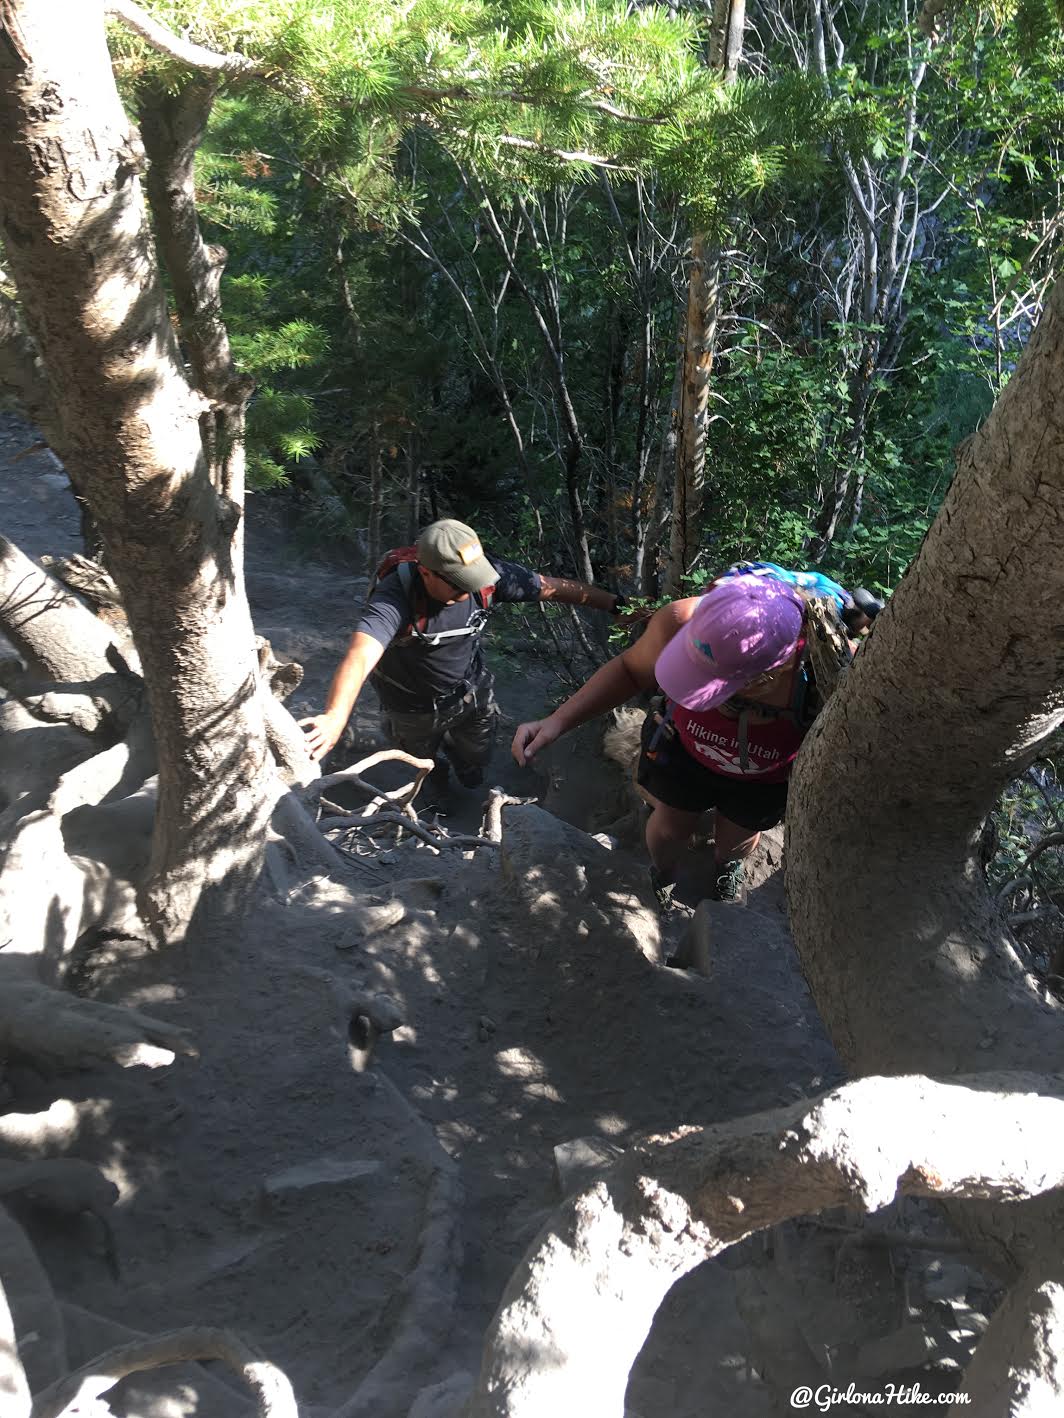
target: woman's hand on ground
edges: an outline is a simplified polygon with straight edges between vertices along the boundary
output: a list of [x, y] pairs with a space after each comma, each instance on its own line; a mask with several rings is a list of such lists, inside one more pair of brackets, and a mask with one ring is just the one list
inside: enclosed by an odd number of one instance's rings
[[561, 736], [562, 730], [550, 715], [548, 718], [519, 725], [514, 737], [511, 750], [513, 758], [519, 766], [527, 766], [535, 756], [539, 752]]

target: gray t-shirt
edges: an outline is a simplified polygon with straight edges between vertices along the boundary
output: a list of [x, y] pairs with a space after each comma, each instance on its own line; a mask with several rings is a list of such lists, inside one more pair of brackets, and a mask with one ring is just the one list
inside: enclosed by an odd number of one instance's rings
[[[474, 684], [484, 671], [479, 635], [457, 636], [442, 640], [436, 646], [426, 642], [436, 633], [465, 627], [479, 611], [479, 599], [473, 596], [448, 606], [428, 597], [416, 569], [410, 582], [414, 609], [409, 602], [397, 569], [381, 579], [366, 603], [356, 628], [387, 647], [371, 678], [384, 709], [409, 712], [431, 711], [433, 704], [462, 686]], [[499, 575], [490, 604], [539, 600], [542, 584], [539, 574], [521, 565], [505, 561], [487, 553], [487, 558]], [[419, 616], [427, 616], [422, 639], [409, 634], [415, 607]], [[398, 636], [403, 643], [393, 643]]]

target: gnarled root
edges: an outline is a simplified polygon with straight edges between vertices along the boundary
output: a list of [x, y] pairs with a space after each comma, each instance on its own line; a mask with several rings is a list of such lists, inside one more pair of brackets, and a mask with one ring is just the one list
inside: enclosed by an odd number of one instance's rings
[[[22, 1228], [4, 1207], [0, 1205], [0, 1370], [0, 1385], [6, 1376], [14, 1392], [19, 1390], [18, 1373], [24, 1371], [24, 1382], [30, 1392], [52, 1383], [68, 1370], [64, 1331], [60, 1314], [50, 1283], [36, 1252]], [[2, 1313], [7, 1309], [12, 1336], [4, 1334]], [[6, 1418], [8, 1410], [4, 1403], [0, 1404]], [[11, 1353], [5, 1353], [6, 1344], [11, 1344]], [[17, 1340], [20, 1335], [23, 1342], [20, 1350]], [[0, 1395], [7, 1396], [0, 1386]]]
[[30, 1418], [60, 1418], [82, 1412], [128, 1374], [189, 1361], [219, 1360], [241, 1375], [255, 1396], [259, 1418], [299, 1418], [292, 1387], [286, 1376], [245, 1341], [229, 1331], [206, 1327], [192, 1327], [114, 1347], [34, 1397]]
[[86, 1067], [101, 1060], [112, 1060], [125, 1067], [140, 1065], [155, 1067], [170, 1065], [177, 1054], [196, 1057], [196, 1051], [186, 1031], [137, 1010], [82, 999], [33, 980], [20, 979], [6, 984], [0, 994], [0, 1055], [14, 1052], [28, 1056], [41, 1065]]
[[628, 1375], [663, 1297], [681, 1275], [741, 1239], [789, 1218], [843, 1204], [878, 1209], [901, 1193], [921, 1196], [1013, 1200], [1044, 1193], [1064, 1184], [1064, 1154], [1059, 1143], [1064, 1105], [1064, 1081], [1021, 1074], [984, 1075], [942, 1084], [922, 1077], [866, 1078], [800, 1104], [709, 1128], [684, 1128], [636, 1146], [589, 1187], [562, 1204], [515, 1271], [488, 1333], [480, 1377], [467, 1418], [537, 1418], [544, 1413], [622, 1414]]
[[993, 1317], [964, 1375], [964, 1406], [958, 1404], [955, 1411], [977, 1418], [996, 1418], [1003, 1413], [1012, 1418], [1040, 1418], [1044, 1414], [1064, 1412], [1064, 1286], [1060, 1256], [1055, 1258], [1055, 1275], [1047, 1275], [1044, 1260], [1020, 1276]]

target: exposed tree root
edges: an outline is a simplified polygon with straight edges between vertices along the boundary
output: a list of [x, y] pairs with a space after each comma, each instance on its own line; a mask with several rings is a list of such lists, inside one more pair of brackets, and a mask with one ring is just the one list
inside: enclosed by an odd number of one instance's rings
[[77, 1215], [87, 1211], [102, 1218], [118, 1199], [118, 1189], [96, 1166], [77, 1158], [54, 1158], [20, 1162], [0, 1162], [0, 1197], [22, 1193], [51, 1210], [62, 1214]]
[[946, 1084], [919, 1077], [866, 1078], [809, 1101], [711, 1128], [684, 1128], [634, 1147], [593, 1185], [567, 1201], [537, 1238], [511, 1280], [487, 1336], [481, 1374], [468, 1410], [469, 1418], [540, 1418], [545, 1413], [622, 1415], [629, 1372], [664, 1296], [681, 1275], [746, 1236], [793, 1217], [843, 1204], [878, 1209], [900, 1192], [919, 1196], [1015, 1200], [1045, 1193], [1064, 1184], [1064, 1152], [1059, 1143], [1064, 1106], [1064, 1081], [1023, 1074], [989, 1074]]
[[82, 1412], [127, 1375], [187, 1361], [218, 1360], [241, 1375], [255, 1396], [259, 1418], [299, 1418], [292, 1387], [284, 1374], [242, 1339], [226, 1330], [204, 1327], [191, 1327], [115, 1347], [35, 1396], [30, 1418], [60, 1418]]
[[320, 768], [307, 751], [305, 737], [292, 715], [277, 696], [270, 692], [264, 680], [259, 691], [265, 719], [268, 745], [281, 777], [289, 785], [307, 786], [320, 776]]
[[[36, 971], [44, 963], [55, 973], [81, 932], [86, 875], [67, 854], [60, 818], [44, 810], [23, 818], [3, 855], [0, 883], [0, 941], [6, 942], [0, 968], [8, 972], [17, 965]], [[0, 998], [0, 1011], [6, 1002]]]
[[8, 1418], [28, 1418], [31, 1406], [30, 1389], [19, 1355], [14, 1321], [7, 1300], [3, 1285], [0, 1283], [0, 1407]]
[[1006, 1413], [1011, 1418], [1036, 1418], [1064, 1412], [1064, 1286], [1057, 1257], [1055, 1278], [1046, 1275], [1045, 1262], [1020, 1276], [993, 1317], [965, 1373], [963, 1390], [967, 1402], [955, 1410], [975, 1418], [997, 1418]]
[[503, 830], [502, 811], [505, 806], [530, 805], [536, 803], [537, 799], [517, 797], [505, 794], [501, 788], [496, 786], [491, 789], [486, 803], [481, 829], [482, 838], [496, 845], [501, 844]]
[[[69, 690], [75, 686], [84, 697], [85, 713], [90, 714], [92, 698], [97, 697], [110, 713], [120, 713], [135, 696], [139, 680], [109, 627], [69, 593], [63, 584], [43, 570], [7, 539], [0, 536], [0, 627], [36, 676]], [[106, 712], [99, 717], [102, 727]]]
[[137, 1010], [81, 999], [36, 981], [22, 979], [6, 984], [0, 995], [0, 1056], [12, 1052], [26, 1055], [43, 1065], [85, 1067], [102, 1060], [111, 1060], [125, 1067], [140, 1065], [156, 1067], [172, 1064], [177, 1053], [196, 1058], [196, 1051], [186, 1031]]
[[[149, 1336], [143, 1332], [71, 1303], [60, 1301], [59, 1307], [65, 1331], [70, 1367], [79, 1368], [97, 1356], [119, 1346], [147, 1340]], [[239, 1395], [227, 1378], [216, 1376], [210, 1369], [191, 1363], [171, 1371], [165, 1378], [166, 1386], [175, 1392], [191, 1389], [196, 1395], [200, 1406], [196, 1409], [222, 1414], [227, 1418], [244, 1418], [252, 1412], [252, 1398]], [[128, 1411], [143, 1411], [133, 1406], [137, 1398], [147, 1398], [145, 1387], [141, 1386], [131, 1394], [128, 1380], [123, 1397]], [[311, 1418], [304, 1406], [300, 1405], [301, 1418]]]
[[398, 812], [380, 812], [368, 817], [353, 815], [328, 818], [321, 823], [322, 832], [343, 829], [350, 831], [370, 831], [379, 826], [398, 826], [437, 851], [446, 848], [469, 848], [499, 845], [488, 838], [469, 835], [451, 835], [426, 827], [415, 818]]
[[[303, 797], [309, 808], [320, 804], [322, 792], [328, 788], [342, 783], [365, 793], [371, 800], [366, 810], [366, 814], [386, 804], [398, 809], [408, 809], [418, 794], [425, 779], [434, 767], [434, 760], [418, 758], [396, 749], [385, 749], [376, 752], [346, 769], [322, 776]], [[416, 769], [416, 777], [396, 790], [385, 791], [360, 776], [365, 772], [385, 761], [399, 761]], [[407, 815], [414, 818], [412, 810]]]
[[47, 1110], [31, 1114], [13, 1113], [0, 1114], [0, 1146], [25, 1153], [66, 1147], [75, 1139], [80, 1123], [79, 1106], [67, 1099], [60, 1099], [53, 1102]]
[[[62, 1320], [50, 1283], [36, 1252], [22, 1228], [4, 1207], [0, 1204], [0, 1286], [18, 1344], [14, 1355], [4, 1356], [2, 1337], [0, 1344], [0, 1373], [13, 1368], [12, 1359], [24, 1370], [26, 1382], [31, 1392], [53, 1383], [68, 1369]], [[16, 1373], [12, 1378], [17, 1388]]]
[[424, 1141], [432, 1171], [416, 1265], [404, 1282], [404, 1306], [391, 1344], [361, 1383], [353, 1396], [339, 1408], [333, 1418], [369, 1418], [382, 1412], [405, 1412], [419, 1389], [429, 1382], [446, 1349], [451, 1332], [461, 1256], [461, 1242], [457, 1224], [462, 1194], [457, 1167], [420, 1116], [385, 1075], [378, 1072], [378, 1080], [409, 1117]]

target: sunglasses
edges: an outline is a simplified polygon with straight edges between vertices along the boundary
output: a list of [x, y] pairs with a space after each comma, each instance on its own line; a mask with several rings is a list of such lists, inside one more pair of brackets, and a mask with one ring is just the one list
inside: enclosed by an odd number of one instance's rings
[[428, 571], [433, 577], [442, 582], [459, 596], [466, 594], [464, 590], [451, 581], [441, 573], [425, 566], [419, 563], [423, 570]]

